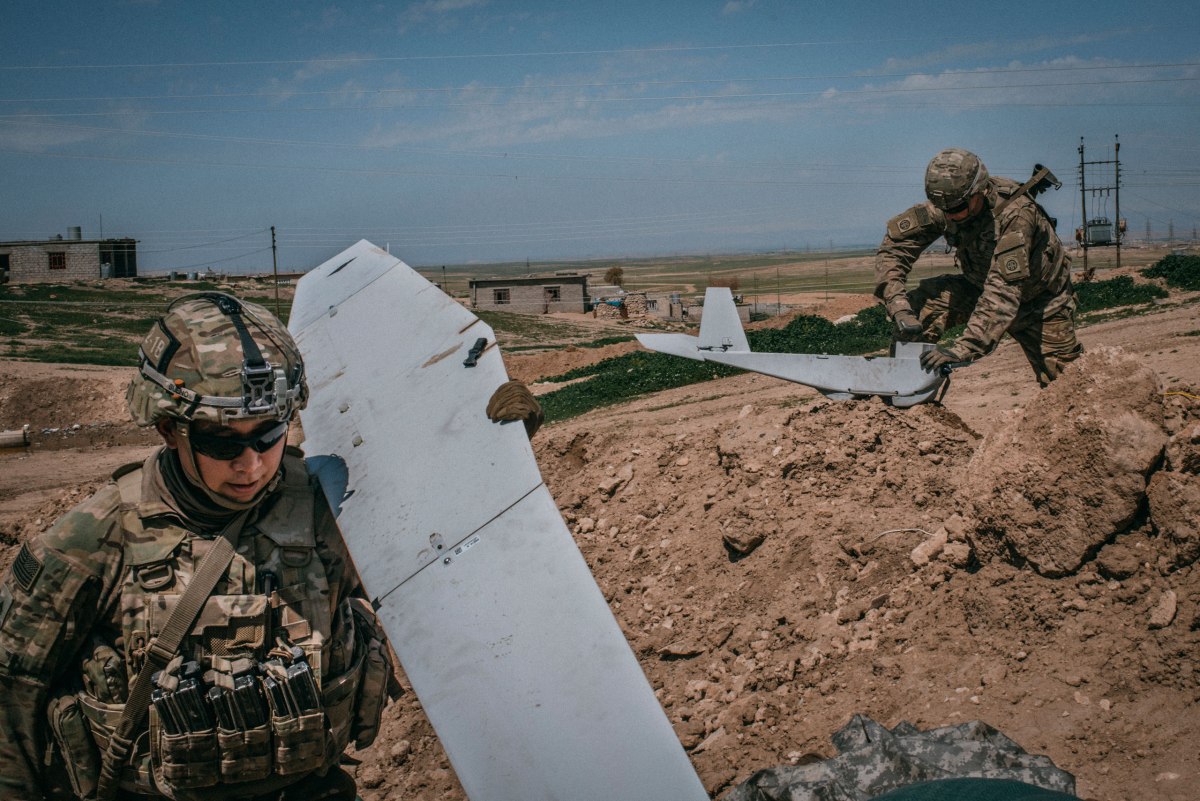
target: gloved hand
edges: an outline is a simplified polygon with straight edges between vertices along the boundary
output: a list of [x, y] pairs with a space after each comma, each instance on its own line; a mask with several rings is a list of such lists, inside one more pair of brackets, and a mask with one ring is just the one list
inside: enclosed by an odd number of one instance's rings
[[940, 345], [920, 355], [920, 363], [923, 368], [932, 372], [937, 371], [949, 364], [968, 361], [970, 358], [960, 353], [952, 346], [944, 346]]
[[499, 387], [492, 395], [487, 405], [486, 414], [491, 421], [497, 422], [521, 420], [524, 424], [527, 434], [531, 438], [544, 421], [544, 415], [540, 405], [526, 385], [519, 381], [510, 380]]
[[896, 337], [898, 341], [909, 342], [919, 340], [923, 332], [923, 328], [915, 313], [910, 310], [900, 310], [892, 317], [896, 330]]

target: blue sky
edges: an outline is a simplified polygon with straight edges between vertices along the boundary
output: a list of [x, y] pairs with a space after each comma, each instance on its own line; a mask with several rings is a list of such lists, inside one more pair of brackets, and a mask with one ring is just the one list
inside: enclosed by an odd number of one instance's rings
[[[1120, 203], [1131, 237], [1189, 236], [1200, 223], [1200, 12], [1191, 2], [868, 2], [822, 3], [739, 0], [704, 2], [506, 2], [487, 0], [353, 3], [135, 0], [70, 3], [50, 1], [6, 6], [0, 71], [0, 239], [43, 238], [81, 225], [85, 237], [136, 236], [143, 272], [177, 269], [271, 270], [270, 227], [276, 226], [281, 270], [307, 269], [364, 236], [416, 266], [529, 259], [536, 260], [874, 245], [888, 218], [921, 200], [924, 165], [941, 148], [958, 145], [978, 152], [993, 173], [1024, 179], [1036, 161], [1049, 165], [1065, 185], [1044, 200], [1065, 239], [1080, 220], [1079, 143], [1084, 136], [1088, 160], [1113, 159], [1113, 135], [1120, 134], [1123, 177]], [[1089, 197], [1089, 214], [1115, 217], [1115, 197]], [[1111, 167], [1095, 167], [1088, 184], [1112, 184]]]

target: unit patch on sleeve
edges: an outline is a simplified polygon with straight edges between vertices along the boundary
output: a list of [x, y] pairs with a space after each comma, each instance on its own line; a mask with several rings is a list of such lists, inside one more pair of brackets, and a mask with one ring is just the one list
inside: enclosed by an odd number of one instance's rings
[[995, 251], [995, 262], [1003, 279], [1010, 284], [1029, 278], [1030, 274], [1029, 263], [1029, 255], [1024, 235], [1021, 231], [1011, 231], [1004, 234], [997, 244]]
[[933, 219], [925, 205], [917, 205], [889, 220], [887, 225], [889, 235], [894, 239], [903, 239], [933, 224]]

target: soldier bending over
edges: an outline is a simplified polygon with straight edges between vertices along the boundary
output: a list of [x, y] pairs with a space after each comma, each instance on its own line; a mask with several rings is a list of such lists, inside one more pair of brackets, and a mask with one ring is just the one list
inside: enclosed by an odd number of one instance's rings
[[[1026, 184], [990, 175], [978, 157], [968, 151], [952, 148], [938, 153], [926, 168], [925, 189], [928, 200], [889, 220], [886, 234], [876, 255], [876, 295], [884, 304], [900, 340], [937, 342], [946, 329], [966, 322], [966, 329], [956, 342], [924, 353], [921, 364], [932, 371], [950, 363], [972, 361], [993, 351], [1006, 331], [1020, 344], [1042, 387], [1046, 385], [1083, 352], [1074, 331], [1075, 296], [1069, 273], [1069, 261], [1051, 219], [1033, 197], [1055, 178], [1041, 167]], [[913, 291], [906, 291], [906, 279], [918, 256], [941, 236], [955, 251], [955, 262], [961, 273], [923, 279]]]

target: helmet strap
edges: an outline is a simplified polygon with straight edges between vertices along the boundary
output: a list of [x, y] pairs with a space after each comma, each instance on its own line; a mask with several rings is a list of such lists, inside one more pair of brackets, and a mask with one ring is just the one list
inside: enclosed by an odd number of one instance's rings
[[[242, 379], [245, 411], [250, 414], [260, 414], [273, 409], [282, 399], [276, 397], [277, 384], [275, 371], [263, 356], [259, 347], [246, 326], [240, 302], [231, 296], [219, 293], [203, 293], [202, 297], [212, 302], [229, 317], [238, 335], [243, 353]], [[282, 388], [286, 393], [286, 378]]]

